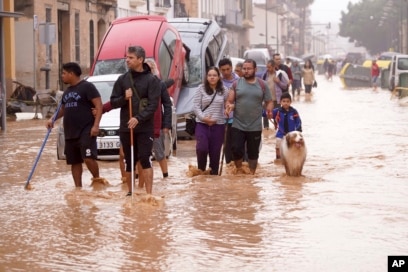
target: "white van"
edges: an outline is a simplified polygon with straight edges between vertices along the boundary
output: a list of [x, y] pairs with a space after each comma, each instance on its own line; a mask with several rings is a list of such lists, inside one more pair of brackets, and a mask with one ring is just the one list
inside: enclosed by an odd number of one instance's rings
[[397, 87], [403, 87], [408, 88], [408, 83], [406, 79], [408, 78], [408, 55], [398, 54], [400, 55], [396, 55], [392, 56], [392, 59], [390, 64], [389, 75], [389, 90], [392, 91]]
[[266, 48], [255, 48], [247, 50], [244, 53], [244, 59], [253, 59], [257, 64], [258, 65], [267, 65], [267, 62], [273, 57], [271, 56], [270, 55], [269, 50]]

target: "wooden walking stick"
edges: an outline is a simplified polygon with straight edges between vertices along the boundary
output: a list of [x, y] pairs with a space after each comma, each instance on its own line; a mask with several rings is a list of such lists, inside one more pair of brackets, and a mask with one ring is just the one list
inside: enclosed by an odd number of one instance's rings
[[228, 126], [228, 119], [227, 117], [225, 125], [224, 138], [223, 146], [222, 150], [221, 163], [219, 172], [219, 176], [221, 176], [222, 172], [224, 159], [225, 153], [225, 149], [227, 136]]

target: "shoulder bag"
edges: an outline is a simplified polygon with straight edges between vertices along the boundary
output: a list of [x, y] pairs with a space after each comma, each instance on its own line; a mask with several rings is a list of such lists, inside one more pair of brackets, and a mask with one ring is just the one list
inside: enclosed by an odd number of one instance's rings
[[139, 94], [134, 85], [134, 82], [131, 73], [129, 72], [130, 81], [131, 83], [131, 87], [133, 91], [136, 95], [139, 100], [139, 113], [141, 112], [147, 107], [148, 103], [148, 98], [140, 98]]
[[[196, 117], [194, 113], [190, 114], [189, 118], [186, 119], [186, 127], [185, 131], [191, 135], [193, 135], [195, 134], [195, 130], [197, 122], [196, 121]], [[202, 109], [203, 112], [210, 106], [214, 99], [216, 95], [216, 90], [212, 98], [212, 99], [208, 105]]]

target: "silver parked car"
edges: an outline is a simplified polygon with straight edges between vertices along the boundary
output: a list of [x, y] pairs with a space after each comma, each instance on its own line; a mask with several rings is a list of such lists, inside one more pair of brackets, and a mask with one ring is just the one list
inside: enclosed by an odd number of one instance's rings
[[[120, 109], [112, 109], [112, 110], [103, 114], [100, 123], [100, 132], [97, 138], [98, 159], [103, 160], [119, 160], [119, 155], [120, 141], [119, 137], [120, 115]], [[113, 86], [120, 74], [109, 74], [107, 75], [90, 76], [86, 80], [93, 83], [98, 90], [101, 96], [103, 104], [109, 101], [112, 92]], [[172, 134], [165, 138], [165, 151], [167, 157], [171, 155], [172, 151], [176, 145], [177, 138], [176, 131], [177, 127], [176, 120], [176, 111], [174, 107], [172, 109], [173, 114], [172, 119]], [[62, 122], [58, 129], [57, 152], [57, 157], [60, 161], [65, 159], [65, 151], [64, 153], [65, 146], [64, 131]]]

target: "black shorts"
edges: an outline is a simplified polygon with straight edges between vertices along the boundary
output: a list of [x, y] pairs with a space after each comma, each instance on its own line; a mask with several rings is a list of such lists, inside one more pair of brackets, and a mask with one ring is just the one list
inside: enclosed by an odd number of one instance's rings
[[[133, 134], [133, 149], [134, 165], [139, 160], [143, 169], [152, 168], [151, 158], [153, 145], [153, 132], [138, 132]], [[130, 172], [132, 168], [131, 167], [131, 155], [130, 132], [120, 132], [120, 138], [122, 145], [125, 157], [126, 167], [126, 172]]]
[[257, 160], [259, 156], [259, 149], [261, 141], [262, 131], [242, 131], [236, 128], [232, 127], [231, 130], [232, 143], [231, 144], [233, 159], [235, 160], [244, 159], [245, 147], [248, 155], [248, 159], [253, 160]]
[[88, 158], [97, 159], [97, 148], [96, 137], [91, 137], [88, 132], [81, 134], [80, 138], [74, 139], [65, 140], [65, 147], [66, 161], [68, 165], [83, 163], [84, 159]]

